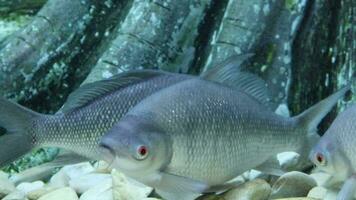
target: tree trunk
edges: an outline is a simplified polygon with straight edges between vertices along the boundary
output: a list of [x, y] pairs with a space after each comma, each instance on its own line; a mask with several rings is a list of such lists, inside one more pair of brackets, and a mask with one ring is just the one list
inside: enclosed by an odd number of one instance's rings
[[[353, 13], [352, 0], [345, 0], [341, 1], [337, 0], [326, 1], [318, 0], [313, 0], [308, 2], [308, 8], [305, 14], [302, 25], [299, 30], [293, 45], [291, 92], [289, 94], [289, 102], [292, 112], [296, 114], [301, 112], [332, 93], [339, 87], [346, 84], [350, 80], [352, 75], [355, 71], [355, 50], [352, 43], [355, 38], [355, 28], [350, 25], [355, 22]], [[336, 114], [335, 110], [326, 118], [321, 126], [322, 134], [326, 129]]]

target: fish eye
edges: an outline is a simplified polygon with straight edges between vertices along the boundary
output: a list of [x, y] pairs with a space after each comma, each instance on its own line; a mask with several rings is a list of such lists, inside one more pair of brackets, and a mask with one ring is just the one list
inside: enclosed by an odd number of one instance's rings
[[321, 165], [324, 166], [326, 165], [326, 160], [323, 154], [320, 153], [316, 153], [315, 157], [317, 162], [319, 162], [317, 163]]
[[138, 160], [142, 160], [146, 158], [148, 155], [148, 148], [146, 146], [142, 145], [138, 147], [137, 150], [136, 155], [137, 153], [136, 157]]

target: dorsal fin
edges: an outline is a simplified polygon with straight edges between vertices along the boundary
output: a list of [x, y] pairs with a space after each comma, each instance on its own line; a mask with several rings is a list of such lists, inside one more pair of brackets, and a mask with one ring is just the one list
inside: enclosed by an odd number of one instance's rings
[[166, 72], [150, 70], [135, 70], [132, 71], [121, 73], [113, 76], [107, 79], [86, 84], [80, 87], [76, 90], [70, 94], [66, 102], [61, 109], [60, 112], [67, 113], [77, 108], [84, 106], [98, 98], [104, 95], [120, 89], [132, 84], [145, 80], [159, 76], [167, 74]]
[[248, 72], [243, 72], [241, 69], [241, 64], [249, 58], [255, 54], [245, 54], [243, 55], [236, 55], [232, 56], [226, 60], [214, 67], [202, 73], [201, 77], [207, 80], [213, 81], [242, 91], [253, 97], [257, 100], [262, 104], [266, 106], [272, 110], [275, 110], [277, 106], [272, 103], [269, 91], [267, 87], [267, 83], [262, 79], [256, 75]]
[[255, 54], [249, 53], [248, 54], [236, 55], [234, 55], [230, 57], [218, 64], [203, 72], [200, 76], [205, 79], [208, 80], [218, 82], [224, 84], [225, 84], [225, 81], [229, 86], [229, 80], [234, 76], [241, 71], [241, 64], [245, 62], [245, 61], [250, 58]]
[[233, 83], [234, 87], [239, 89], [258, 100], [259, 102], [269, 108], [273, 111], [277, 108], [277, 105], [272, 102], [272, 98], [266, 82], [262, 79], [256, 75], [248, 72], [241, 72], [237, 74], [236, 74], [235, 78], [230, 81]]

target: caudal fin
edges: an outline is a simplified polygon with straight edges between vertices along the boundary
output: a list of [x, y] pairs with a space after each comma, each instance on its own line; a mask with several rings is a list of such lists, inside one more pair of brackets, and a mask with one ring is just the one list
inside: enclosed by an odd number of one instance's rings
[[341, 98], [350, 90], [351, 86], [349, 85], [344, 87], [335, 93], [308, 109], [299, 115], [295, 117], [299, 124], [301, 126], [306, 129], [309, 133], [316, 132], [317, 128], [318, 125], [321, 121], [330, 111]]
[[20, 105], [7, 100], [3, 98], [0, 98], [0, 127], [6, 128], [6, 134], [0, 137], [0, 167], [4, 166], [21, 157], [28, 152], [33, 148], [32, 142], [32, 138], [29, 133], [32, 126], [32, 120], [41, 115]]

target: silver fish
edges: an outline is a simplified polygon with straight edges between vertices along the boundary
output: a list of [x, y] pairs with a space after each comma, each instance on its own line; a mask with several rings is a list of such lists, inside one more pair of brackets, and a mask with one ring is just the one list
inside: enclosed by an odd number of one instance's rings
[[[34, 148], [43, 147], [57, 147], [74, 152], [79, 155], [92, 159], [100, 159], [98, 144], [102, 135], [108, 130], [132, 107], [149, 95], [163, 88], [184, 80], [191, 78], [195, 76], [149, 70], [142, 70], [123, 73], [102, 81], [87, 84], [81, 87], [71, 94], [62, 109], [56, 115], [47, 115], [37, 113], [0, 97], [0, 126], [7, 129], [7, 134], [0, 137], [0, 166], [6, 165], [27, 153]], [[251, 56], [251, 54], [246, 54], [232, 57], [222, 64], [211, 69], [211, 71], [206, 72], [201, 76], [210, 80], [219, 81], [229, 84], [229, 80], [219, 75], [236, 71], [241, 63]], [[64, 163], [68, 164], [68, 160]]]
[[310, 153], [310, 160], [320, 169], [332, 175], [332, 179], [330, 180], [330, 184], [336, 183], [345, 182], [340, 193], [338, 195], [338, 200], [343, 200], [352, 199], [354, 195], [354, 191], [356, 190], [356, 125], [356, 105], [353, 105], [340, 114], [339, 114], [330, 127]]
[[194, 199], [202, 193], [214, 191], [216, 187], [222, 189], [229, 186], [228, 181], [248, 170], [263, 164], [278, 153], [287, 151], [304, 152], [316, 136], [316, 126], [350, 87], [346, 87], [296, 117], [288, 118], [280, 116], [268, 109], [255, 98], [265, 89], [255, 81], [256, 77], [246, 73], [241, 75], [240, 80], [249, 84], [248, 90], [242, 91], [197, 78], [184, 81], [161, 90], [148, 97], [133, 108], [111, 129], [102, 138], [100, 143], [104, 157], [117, 168], [129, 176], [156, 189], [157, 193], [166, 199], [171, 200], [183, 199], [187, 200]]

